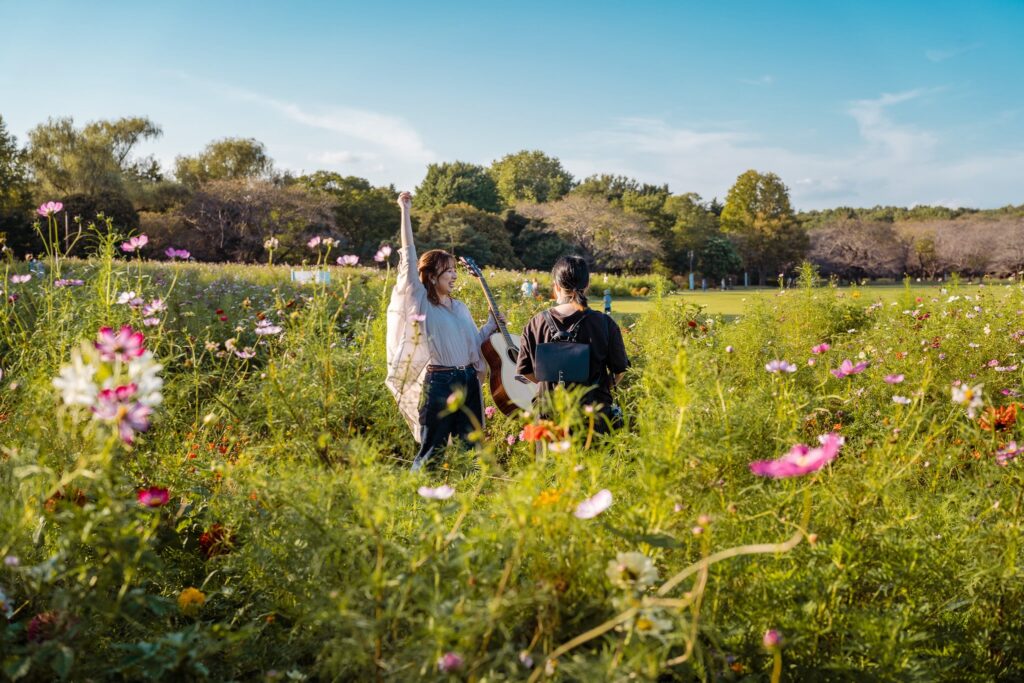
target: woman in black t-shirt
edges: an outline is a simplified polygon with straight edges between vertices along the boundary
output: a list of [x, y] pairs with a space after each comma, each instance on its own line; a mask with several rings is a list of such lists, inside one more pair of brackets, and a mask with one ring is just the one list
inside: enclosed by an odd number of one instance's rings
[[[612, 390], [629, 366], [621, 331], [611, 316], [592, 310], [588, 306], [586, 294], [589, 286], [589, 270], [583, 258], [570, 256], [559, 258], [552, 271], [552, 276], [556, 305], [550, 309], [550, 321], [543, 311], [532, 318], [523, 333], [517, 365], [517, 372], [532, 381], [536, 381], [537, 345], [557, 340], [555, 336], [576, 326], [576, 342], [589, 344], [589, 374], [586, 381], [578, 384], [590, 387], [581, 400], [584, 405], [592, 405], [599, 413], [595, 426], [596, 431], [603, 432], [620, 421], [613, 401]], [[542, 382], [537, 401], [543, 401], [546, 394], [554, 388], [554, 383]]]

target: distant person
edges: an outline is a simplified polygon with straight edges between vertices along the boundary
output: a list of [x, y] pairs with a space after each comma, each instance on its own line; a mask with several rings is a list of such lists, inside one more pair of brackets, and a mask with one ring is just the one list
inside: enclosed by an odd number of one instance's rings
[[532, 296], [537, 299], [541, 298], [540, 290], [538, 280], [534, 277], [531, 282], [532, 292]]
[[[480, 351], [481, 343], [498, 329], [492, 316], [482, 330], [478, 329], [466, 304], [451, 297], [457, 275], [455, 257], [446, 251], [435, 249], [426, 252], [417, 259], [410, 217], [411, 197], [410, 192], [402, 192], [397, 200], [401, 210], [401, 249], [396, 282], [387, 311], [387, 352], [388, 372], [385, 382], [398, 402], [400, 411], [421, 444], [410, 469], [418, 471], [439, 461], [451, 435], [469, 444], [469, 436], [483, 421], [483, 406], [480, 385], [487, 367]], [[464, 408], [450, 412], [447, 403], [448, 399], [456, 390], [464, 393]], [[417, 263], [418, 278], [411, 275], [411, 263]]]
[[[565, 382], [566, 386], [584, 386], [589, 387], [582, 399], [583, 406], [593, 406], [597, 413], [595, 432], [603, 433], [621, 425], [621, 410], [614, 404], [612, 392], [629, 366], [621, 331], [611, 316], [593, 310], [588, 307], [589, 270], [584, 259], [570, 256], [559, 258], [552, 271], [552, 281], [557, 305], [531, 318], [523, 333], [517, 365], [517, 372], [532, 381], [538, 382], [538, 350], [541, 345], [556, 341], [569, 340], [589, 347], [589, 364], [580, 382]], [[549, 413], [546, 403], [551, 392], [559, 383], [548, 378], [541, 382], [537, 398], [541, 414]]]
[[532, 283], [528, 280], [524, 280], [521, 286], [521, 291], [523, 299], [528, 299], [533, 297], [533, 287]]

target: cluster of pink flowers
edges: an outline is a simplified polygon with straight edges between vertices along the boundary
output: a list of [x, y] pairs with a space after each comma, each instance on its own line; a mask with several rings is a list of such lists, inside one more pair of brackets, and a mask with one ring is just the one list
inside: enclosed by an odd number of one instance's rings
[[188, 260], [191, 255], [189, 251], [184, 249], [179, 249], [172, 247], [165, 250], [165, 255], [171, 260], [179, 259], [184, 260]]
[[71, 351], [71, 363], [62, 367], [53, 384], [61, 393], [66, 406], [88, 408], [94, 420], [114, 426], [123, 443], [132, 443], [136, 434], [148, 430], [153, 408], [162, 402], [163, 381], [159, 374], [162, 367], [145, 348], [143, 334], [125, 326], [116, 331], [109, 327], [101, 328], [94, 343], [85, 342]]

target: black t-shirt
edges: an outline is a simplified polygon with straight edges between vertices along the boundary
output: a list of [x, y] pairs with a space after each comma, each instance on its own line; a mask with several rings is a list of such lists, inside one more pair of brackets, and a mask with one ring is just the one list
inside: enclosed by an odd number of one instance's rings
[[[595, 387], [582, 399], [585, 404], [601, 404], [607, 406], [612, 405], [611, 380], [613, 375], [624, 372], [629, 366], [621, 331], [611, 316], [588, 309], [575, 311], [567, 316], [562, 316], [555, 309], [551, 309], [551, 314], [560, 330], [564, 331], [582, 319], [578, 329], [576, 342], [590, 344], [590, 371], [587, 383]], [[546, 321], [543, 313], [539, 313], [530, 320], [523, 333], [517, 364], [517, 372], [521, 374], [533, 374], [535, 369], [536, 348], [539, 344], [551, 342], [556, 333]], [[543, 382], [541, 394], [552, 389], [556, 384]]]

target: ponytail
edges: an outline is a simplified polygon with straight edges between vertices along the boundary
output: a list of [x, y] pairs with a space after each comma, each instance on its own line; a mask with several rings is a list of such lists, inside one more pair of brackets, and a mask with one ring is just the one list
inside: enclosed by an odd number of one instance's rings
[[558, 259], [552, 270], [552, 281], [578, 306], [582, 309], [589, 307], [586, 292], [589, 286], [589, 269], [585, 260], [577, 256], [566, 256]]

